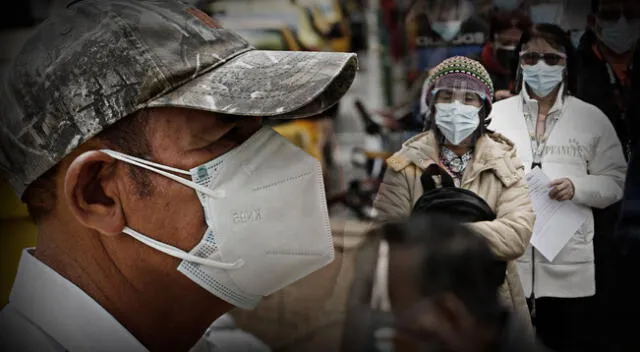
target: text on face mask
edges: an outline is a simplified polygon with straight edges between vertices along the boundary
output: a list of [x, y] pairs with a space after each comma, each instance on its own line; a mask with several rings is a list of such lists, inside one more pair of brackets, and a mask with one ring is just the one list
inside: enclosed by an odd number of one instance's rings
[[233, 223], [237, 224], [246, 223], [250, 223], [262, 221], [263, 218], [262, 213], [262, 209], [258, 208], [257, 209], [242, 211], [238, 211], [233, 213]]

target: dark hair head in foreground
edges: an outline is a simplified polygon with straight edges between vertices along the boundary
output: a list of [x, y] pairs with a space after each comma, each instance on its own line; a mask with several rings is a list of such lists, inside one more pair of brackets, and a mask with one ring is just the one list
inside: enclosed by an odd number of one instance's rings
[[474, 351], [496, 343], [505, 319], [505, 311], [498, 299], [498, 290], [504, 277], [485, 239], [459, 221], [449, 217], [415, 214], [405, 221], [385, 224], [378, 229], [379, 235], [389, 243], [389, 295], [395, 322], [395, 348], [400, 351], [459, 351], [471, 346]]
[[414, 215], [405, 222], [387, 223], [379, 230], [381, 234], [389, 243], [391, 251], [404, 247], [410, 247], [417, 250], [416, 255], [414, 277], [420, 296], [427, 297], [448, 293], [452, 293], [459, 297], [478, 318], [489, 319], [492, 311], [498, 303], [497, 291], [505, 274], [496, 269], [495, 259], [485, 239], [459, 221], [443, 216]]

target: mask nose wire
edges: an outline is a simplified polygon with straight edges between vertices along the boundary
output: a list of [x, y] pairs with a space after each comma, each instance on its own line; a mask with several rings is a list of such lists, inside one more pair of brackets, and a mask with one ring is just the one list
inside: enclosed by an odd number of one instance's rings
[[[168, 172], [166, 170], [181, 174], [189, 175], [191, 174], [187, 171], [163, 165], [108, 149], [102, 149], [100, 151], [118, 160], [138, 166], [162, 175], [182, 184], [197, 190], [212, 197], [219, 198], [223, 198], [225, 194], [223, 190], [213, 190]], [[122, 231], [146, 245], [168, 255], [190, 262], [220, 269], [235, 269], [244, 265], [244, 261], [240, 259], [232, 263], [221, 262], [196, 256], [186, 252], [180, 249], [151, 238], [140, 233], [127, 226]]]
[[156, 163], [108, 149], [99, 150], [115, 159], [135, 165], [157, 173], [173, 180], [186, 186], [201, 192], [214, 198], [224, 198], [225, 194], [224, 190], [214, 190], [168, 172], [169, 171], [185, 175], [190, 175], [191, 172]]

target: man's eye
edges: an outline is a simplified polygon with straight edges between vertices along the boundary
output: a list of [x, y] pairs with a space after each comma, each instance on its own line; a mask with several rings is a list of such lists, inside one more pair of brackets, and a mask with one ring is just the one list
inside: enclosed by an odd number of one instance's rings
[[233, 143], [237, 142], [239, 129], [237, 126], [236, 125], [219, 138], [216, 140], [201, 148], [201, 150], [206, 151], [214, 152], [219, 151], [220, 147], [225, 145], [225, 142], [233, 142]]

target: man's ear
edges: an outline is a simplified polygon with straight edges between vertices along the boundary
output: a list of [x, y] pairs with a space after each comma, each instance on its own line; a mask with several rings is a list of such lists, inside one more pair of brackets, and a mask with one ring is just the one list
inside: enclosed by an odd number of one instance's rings
[[115, 180], [115, 171], [108, 166], [116, 161], [105, 153], [97, 151], [89, 151], [82, 154], [72, 161], [66, 173], [64, 183], [64, 196], [71, 212], [80, 223], [103, 234], [110, 235], [120, 234], [125, 226], [125, 218], [122, 210], [120, 197]]

